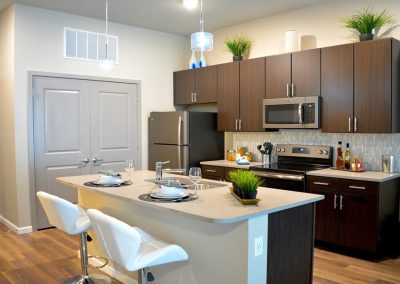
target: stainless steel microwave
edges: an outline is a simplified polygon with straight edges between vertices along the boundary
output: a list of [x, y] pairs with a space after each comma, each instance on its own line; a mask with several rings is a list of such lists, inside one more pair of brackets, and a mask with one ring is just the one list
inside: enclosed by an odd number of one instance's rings
[[263, 100], [263, 127], [268, 129], [287, 128], [297, 128], [317, 129], [321, 126], [319, 125], [320, 117], [320, 96], [313, 96], [311, 97], [294, 97], [288, 98], [266, 99]]

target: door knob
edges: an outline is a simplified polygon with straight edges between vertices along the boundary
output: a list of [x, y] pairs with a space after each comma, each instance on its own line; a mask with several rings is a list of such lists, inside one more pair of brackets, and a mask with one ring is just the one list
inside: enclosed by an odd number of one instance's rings
[[100, 161], [103, 161], [103, 159], [93, 158], [92, 161], [94, 163], [96, 163]]

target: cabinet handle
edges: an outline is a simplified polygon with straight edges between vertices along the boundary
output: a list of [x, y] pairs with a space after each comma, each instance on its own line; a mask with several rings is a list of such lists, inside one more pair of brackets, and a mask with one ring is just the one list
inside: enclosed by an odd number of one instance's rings
[[235, 130], [238, 131], [238, 119], [235, 119]]
[[85, 158], [85, 159], [81, 161], [81, 162], [86, 164], [90, 162], [89, 158]]
[[95, 163], [100, 162], [98, 161], [103, 161], [103, 159], [99, 159], [95, 157], [95, 158], [92, 159], [92, 162]]
[[208, 170], [205, 171], [207, 172], [216, 173], [216, 170], [212, 170], [208, 169]]
[[350, 187], [348, 188], [356, 189], [360, 189], [364, 190], [367, 188], [363, 186], [355, 186], [351, 185], [347, 187]]
[[239, 119], [239, 131], [243, 130], [242, 129], [242, 121], [243, 120]]
[[343, 208], [343, 197], [344, 196], [340, 195], [340, 210], [344, 209]]
[[355, 116], [354, 121], [354, 132], [357, 132], [357, 119]]
[[295, 84], [292, 83], [291, 86], [291, 96], [294, 97], [295, 95]]
[[349, 117], [348, 120], [348, 131], [350, 134], [351, 130], [351, 117]]
[[191, 101], [193, 104], [194, 100], [194, 93], [192, 91], [191, 96]]
[[197, 93], [195, 91], [194, 96], [194, 102], [197, 102]]
[[330, 183], [320, 182], [314, 182], [315, 185], [321, 185], [328, 186], [329, 184]]
[[334, 196], [334, 207], [332, 208], [336, 209], [337, 207], [337, 197], [338, 197], [336, 193]]
[[287, 97], [291, 96], [290, 95], [290, 88], [288, 82], [287, 84], [286, 93]]

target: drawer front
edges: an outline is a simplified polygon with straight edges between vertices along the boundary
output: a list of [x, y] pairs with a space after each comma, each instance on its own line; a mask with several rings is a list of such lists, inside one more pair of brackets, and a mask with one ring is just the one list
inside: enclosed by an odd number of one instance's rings
[[341, 182], [341, 193], [358, 194], [372, 196], [377, 196], [378, 194], [379, 184], [375, 182], [371, 182], [356, 180], [351, 180], [343, 179]]
[[212, 166], [207, 165], [203, 165], [201, 166], [202, 170], [202, 177], [206, 179], [219, 180], [224, 180], [224, 167]]
[[311, 176], [307, 176], [307, 184], [306, 191], [313, 190], [324, 191], [335, 192], [339, 192], [340, 180], [333, 178], [323, 177]]

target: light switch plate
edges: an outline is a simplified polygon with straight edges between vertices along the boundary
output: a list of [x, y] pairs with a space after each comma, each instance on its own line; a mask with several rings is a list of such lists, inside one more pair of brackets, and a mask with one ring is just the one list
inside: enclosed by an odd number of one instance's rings
[[254, 255], [255, 257], [259, 256], [263, 254], [263, 237], [261, 236], [254, 239], [254, 246], [255, 244], [254, 249], [255, 247]]

